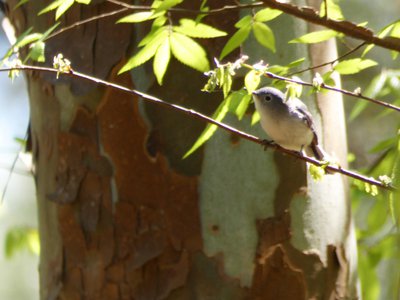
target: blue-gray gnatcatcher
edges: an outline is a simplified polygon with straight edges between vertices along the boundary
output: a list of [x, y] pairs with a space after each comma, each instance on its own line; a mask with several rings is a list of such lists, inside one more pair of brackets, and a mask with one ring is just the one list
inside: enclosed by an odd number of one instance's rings
[[280, 90], [270, 87], [264, 87], [253, 92], [253, 97], [256, 108], [260, 116], [260, 123], [265, 132], [279, 145], [284, 148], [300, 152], [306, 151], [307, 155], [312, 154], [317, 160], [324, 160], [324, 153], [318, 143], [318, 138], [314, 126], [312, 116], [308, 110], [307, 106], [300, 100], [296, 98], [290, 98], [286, 100], [285, 95]]

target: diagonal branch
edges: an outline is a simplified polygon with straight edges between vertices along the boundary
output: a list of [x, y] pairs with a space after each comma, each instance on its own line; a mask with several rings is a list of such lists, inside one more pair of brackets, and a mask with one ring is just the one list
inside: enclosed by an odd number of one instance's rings
[[290, 77], [297, 74], [303, 73], [308, 71], [313, 70], [329, 65], [333, 65], [334, 63], [339, 61], [346, 57], [355, 52], [359, 49], [367, 44], [368, 43], [364, 42], [360, 44], [359, 45], [333, 60], [314, 66], [311, 66], [307, 68], [284, 75], [287, 77]]
[[0, 72], [9, 72], [15, 70], [49, 72], [86, 80], [96, 83], [103, 86], [115, 89], [134, 95], [142, 97], [146, 101], [160, 105], [173, 110], [179, 111], [200, 120], [217, 126], [240, 137], [263, 146], [268, 147], [317, 166], [325, 168], [327, 171], [339, 173], [364, 182], [368, 184], [377, 186], [390, 191], [397, 191], [397, 188], [390, 184], [385, 183], [376, 179], [362, 175], [335, 165], [326, 165], [326, 163], [313, 158], [304, 156], [297, 152], [285, 149], [272, 142], [268, 142], [255, 136], [246, 133], [224, 123], [216, 121], [213, 119], [194, 110], [190, 109], [171, 103], [165, 101], [151, 95], [113, 83], [72, 70], [71, 68], [69, 72], [60, 72], [60, 70], [52, 68], [23, 65], [10, 68], [0, 68]]
[[[341, 93], [350, 96], [368, 101], [373, 103], [384, 107], [390, 109], [400, 112], [400, 107], [386, 102], [369, 97], [362, 95], [361, 92], [353, 92], [332, 86], [323, 83], [319, 86], [323, 89], [329, 90]], [[290, 82], [305, 86], [314, 87], [314, 84], [310, 82], [306, 82], [301, 80], [294, 79], [282, 76], [266, 71], [263, 75], [266, 77], [283, 81]], [[243, 66], [249, 69], [254, 70], [253, 66], [243, 63], [242, 62], [242, 66]]]
[[[375, 35], [373, 31], [365, 27], [363, 27], [349, 21], [337, 20], [330, 19], [325, 15], [321, 17], [317, 11], [310, 7], [300, 7], [293, 4], [275, 0], [261, 0], [261, 1], [248, 4], [227, 5], [222, 7], [205, 11], [173, 7], [168, 10], [172, 12], [179, 12], [192, 13], [204, 15], [217, 14], [233, 10], [239, 10], [248, 8], [267, 7], [274, 9], [280, 10], [285, 13], [304, 20], [308, 22], [320, 25], [344, 34], [349, 37], [362, 40], [368, 44], [373, 44], [388, 49], [400, 52], [400, 38], [388, 37], [380, 38], [379, 36]], [[132, 5], [116, 0], [107, 0], [107, 1], [123, 7], [139, 10], [151, 10], [151, 7]]]
[[260, 0], [268, 7], [280, 10], [285, 13], [315, 24], [321, 25], [342, 33], [349, 37], [362, 40], [369, 44], [374, 44], [381, 47], [400, 52], [400, 38], [389, 37], [381, 38], [375, 35], [370, 29], [360, 26], [348, 21], [335, 20], [319, 16], [317, 11], [310, 7], [299, 7], [295, 5], [274, 0]]

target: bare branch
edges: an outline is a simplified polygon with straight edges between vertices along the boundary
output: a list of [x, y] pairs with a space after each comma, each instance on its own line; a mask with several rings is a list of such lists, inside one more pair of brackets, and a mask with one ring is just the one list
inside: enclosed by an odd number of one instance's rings
[[319, 16], [318, 12], [312, 8], [308, 7], [299, 7], [295, 5], [275, 0], [261, 0], [268, 7], [280, 10], [285, 13], [304, 20], [308, 22], [320, 25], [342, 33], [349, 37], [350, 37], [362, 40], [369, 44], [374, 44], [381, 47], [400, 52], [400, 39], [398, 38], [390, 37], [380, 38], [374, 34], [371, 30], [348, 21], [335, 20]]
[[25, 65], [19, 65], [21, 66], [10, 68], [0, 68], [0, 72], [9, 72], [13, 70], [28, 70], [46, 72], [79, 78], [128, 93], [142, 97], [146, 101], [160, 105], [170, 109], [176, 110], [203, 121], [217, 126], [240, 137], [261, 145], [284, 153], [317, 166], [324, 167], [327, 171], [339, 173], [378, 187], [391, 191], [395, 191], [398, 189], [391, 185], [367, 176], [362, 175], [335, 165], [328, 165], [324, 162], [319, 161], [313, 158], [304, 156], [295, 151], [288, 150], [279, 146], [274, 143], [266, 141], [257, 137], [236, 129], [236, 128], [215, 120], [194, 110], [190, 109], [171, 103], [165, 101], [151, 95], [110, 82], [72, 70], [72, 69], [67, 73], [62, 73], [58, 70], [53, 68], [41, 67]]
[[342, 55], [333, 60], [329, 61], [319, 65], [313, 66], [308, 67], [308, 68], [297, 71], [286, 75], [286, 77], [288, 77], [308, 71], [316, 69], [329, 65], [333, 65], [334, 63], [339, 61], [351, 54], [355, 52], [359, 49], [367, 44], [365, 41], [354, 48], [350, 50]]
[[[363, 95], [359, 92], [353, 92], [346, 90], [342, 89], [322, 83], [320, 87], [324, 89], [333, 91], [341, 93], [350, 96], [368, 101], [386, 108], [396, 110], [394, 111], [400, 112], [400, 107], [383, 101], [368, 97]], [[314, 87], [313, 83], [303, 81], [282, 76], [277, 75], [273, 73], [266, 71], [268, 72], [264, 72], [264, 76], [273, 79], [290, 82], [305, 86]], [[241, 64], [245, 67], [249, 69], [254, 69], [252, 65], [246, 64]]]
[[64, 27], [49, 35], [46, 39], [47, 40], [52, 38], [67, 31], [75, 28], [81, 25], [94, 21], [108, 17], [122, 13], [131, 10], [128, 8], [123, 8], [121, 9], [105, 13], [95, 16], [76, 22], [68, 26]]

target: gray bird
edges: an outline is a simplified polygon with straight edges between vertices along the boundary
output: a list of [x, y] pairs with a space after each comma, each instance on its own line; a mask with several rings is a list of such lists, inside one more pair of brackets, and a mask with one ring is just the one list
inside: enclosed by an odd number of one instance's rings
[[296, 98], [285, 99], [285, 95], [279, 90], [271, 87], [264, 87], [253, 92], [253, 97], [257, 111], [260, 115], [260, 122], [263, 129], [277, 144], [286, 149], [301, 152], [305, 151], [307, 155], [312, 154], [317, 160], [324, 160], [325, 156], [323, 150], [319, 147], [318, 139], [313, 122], [312, 116], [308, 110], [307, 106], [300, 100]]

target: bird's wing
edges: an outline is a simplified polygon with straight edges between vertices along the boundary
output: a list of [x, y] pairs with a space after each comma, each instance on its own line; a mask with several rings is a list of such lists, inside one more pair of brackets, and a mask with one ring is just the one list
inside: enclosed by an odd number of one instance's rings
[[297, 111], [300, 113], [300, 117], [312, 131], [314, 136], [313, 140], [313, 144], [314, 143], [318, 145], [318, 136], [317, 136], [313, 121], [312, 116], [307, 107], [302, 101], [296, 98], [291, 100], [295, 101], [294, 102], [296, 106]]

